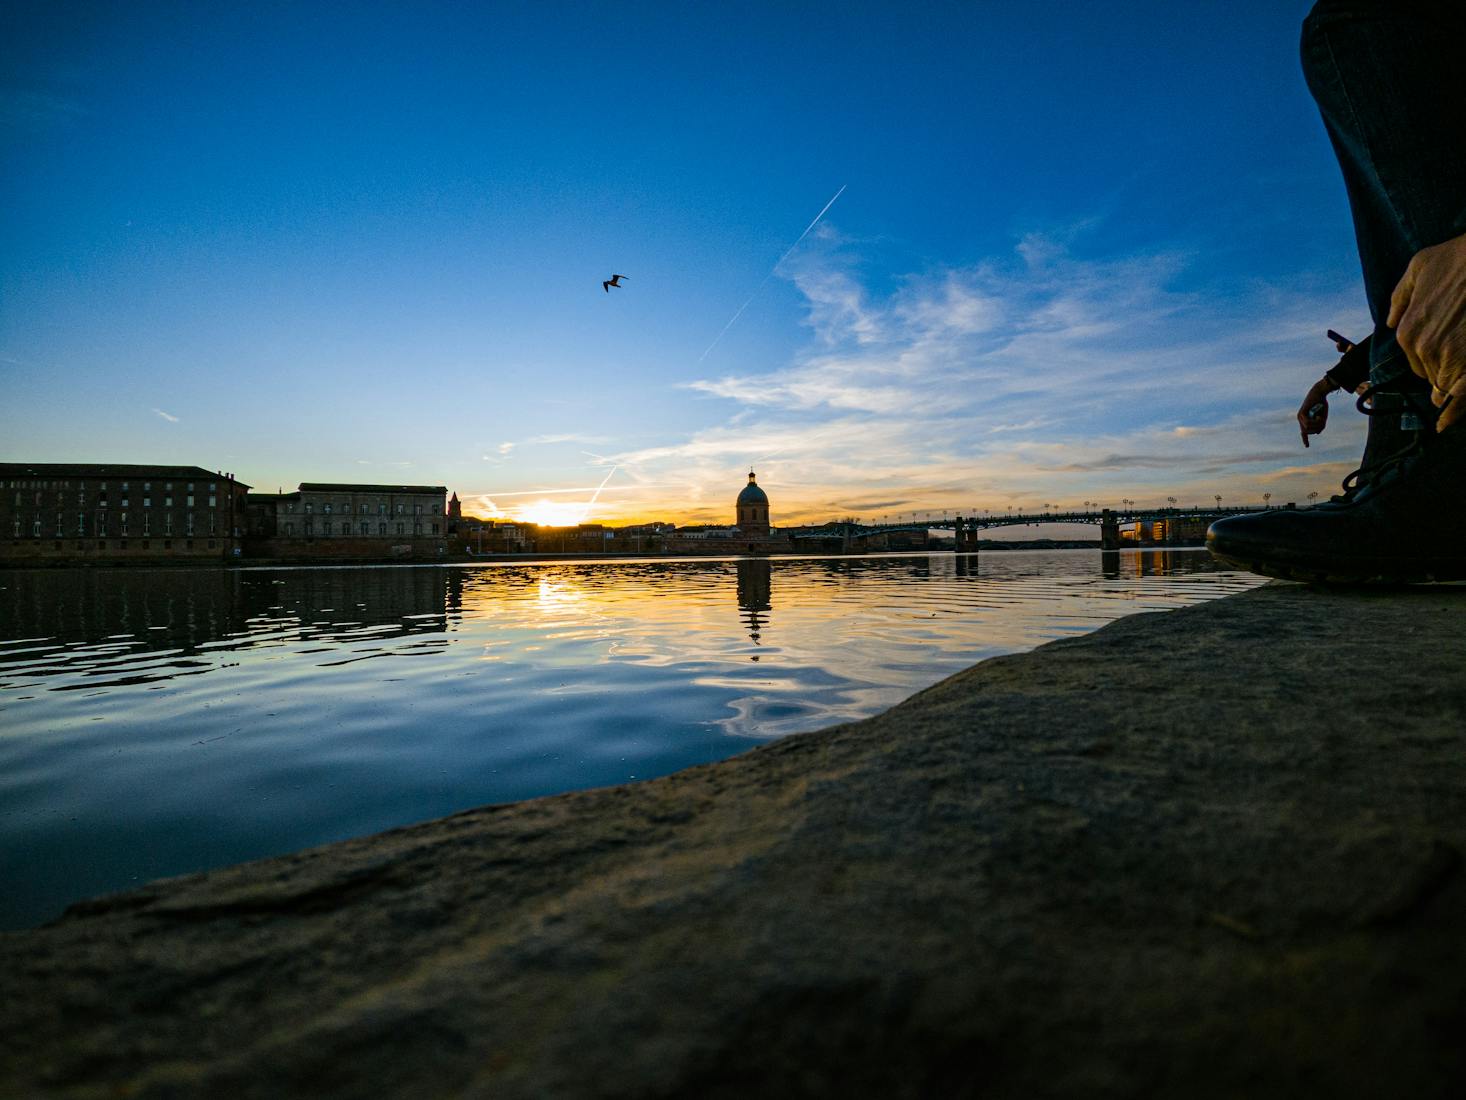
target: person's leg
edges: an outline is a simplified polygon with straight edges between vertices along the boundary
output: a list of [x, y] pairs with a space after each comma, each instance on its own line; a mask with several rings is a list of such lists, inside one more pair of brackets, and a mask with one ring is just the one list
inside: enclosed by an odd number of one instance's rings
[[1371, 365], [1379, 368], [1400, 356], [1392, 331], [1384, 326], [1393, 290], [1415, 252], [1466, 232], [1466, 36], [1466, 4], [1460, 0], [1319, 0], [1304, 25], [1301, 49], [1304, 73], [1336, 152], [1350, 201], [1367, 298], [1376, 327]]
[[1466, 87], [1461, 60], [1466, 54], [1466, 3], [1461, 0], [1319, 0], [1305, 22], [1302, 43], [1304, 69], [1337, 155], [1349, 195], [1366, 292], [1376, 325], [1371, 351], [1371, 380], [1376, 392], [1363, 488], [1338, 507], [1235, 517], [1212, 525], [1207, 544], [1222, 559], [1269, 575], [1344, 580], [1405, 580], [1466, 578], [1466, 440], [1466, 429], [1435, 435], [1428, 385], [1412, 373], [1386, 321], [1394, 288], [1416, 251], [1466, 233]]
[[1429, 401], [1430, 386], [1411, 372], [1386, 324], [1392, 291], [1413, 255], [1421, 249], [1466, 232], [1466, 144], [1455, 137], [1466, 133], [1466, 81], [1460, 69], [1466, 41], [1466, 3], [1359, 0], [1320, 0], [1304, 23], [1301, 50], [1304, 74], [1336, 153], [1350, 201], [1366, 293], [1376, 327], [1372, 343], [1371, 380], [1375, 388], [1362, 474], [1367, 482], [1370, 469], [1432, 429], [1435, 412]]

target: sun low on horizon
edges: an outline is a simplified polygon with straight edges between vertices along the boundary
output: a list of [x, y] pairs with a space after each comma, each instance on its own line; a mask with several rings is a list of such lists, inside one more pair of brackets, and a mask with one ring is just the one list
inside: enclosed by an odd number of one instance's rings
[[685, 508], [669, 503], [659, 507], [654, 502], [638, 503], [595, 502], [588, 499], [553, 499], [547, 496], [520, 503], [497, 505], [490, 496], [468, 498], [467, 511], [479, 518], [501, 522], [519, 522], [545, 527], [572, 527], [589, 524], [624, 526], [655, 522], [674, 523], [729, 522], [731, 507], [722, 510]]
[[[1304, 451], [1292, 419], [1304, 391], [1334, 359], [1327, 328], [1359, 339], [1368, 329], [1345, 193], [1295, 57], [1305, 0], [1253, 0], [1215, 8], [1142, 3], [1036, 18], [1029, 6], [827, 7], [815, 18], [800, 5], [573, 7], [563, 24], [534, 7], [376, 8], [328, 19], [306, 6], [212, 9], [188, 21], [145, 6], [15, 2], [0, 37], [3, 254], [0, 258], [0, 460], [192, 464], [270, 488], [308, 482], [445, 484], [466, 500], [489, 495], [499, 515], [544, 525], [727, 522], [742, 470], [777, 457], [776, 514], [783, 523], [1101, 500], [1301, 500], [1333, 492], [1360, 454], [1364, 420], [1344, 412]], [[105, 401], [56, 402], [55, 378]], [[606, 57], [630, 77], [605, 95]]]
[[567, 527], [595, 521], [590, 515], [586, 503], [559, 501], [544, 498], [507, 510], [506, 515], [508, 519], [548, 527]]

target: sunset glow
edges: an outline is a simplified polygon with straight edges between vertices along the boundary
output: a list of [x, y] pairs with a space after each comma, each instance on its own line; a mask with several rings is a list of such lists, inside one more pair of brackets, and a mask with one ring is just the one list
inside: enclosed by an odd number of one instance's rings
[[542, 498], [531, 503], [507, 509], [513, 519], [549, 527], [572, 526], [592, 520], [587, 515], [587, 506], [585, 502], [555, 501]]
[[[569, 39], [534, 5], [369, 6], [347, 18], [327, 19], [312, 5], [208, 5], [208, 19], [178, 20], [156, 5], [83, 5], [61, 20], [46, 3], [22, 2], [3, 39], [8, 85], [0, 94], [5, 244], [0, 260], [0, 431], [7, 461], [201, 464], [268, 491], [306, 481], [447, 485], [474, 515], [547, 524], [726, 523], [750, 467], [769, 490], [774, 524], [1104, 502], [1302, 501], [1335, 491], [1362, 451], [1364, 418], [1345, 405], [1306, 451], [1293, 418], [1304, 391], [1337, 358], [1325, 329], [1359, 339], [1370, 330], [1344, 188], [1297, 63], [1298, 27], [1306, 1], [1230, 5], [1055, 5], [1049, 18], [1024, 5], [935, 5], [920, 19], [899, 5], [828, 6], [812, 40], [804, 5], [577, 7]], [[107, 400], [81, 405], [54, 399], [56, 378]], [[630, 78], [607, 95], [607, 59]], [[228, 382], [228, 415], [204, 377]]]

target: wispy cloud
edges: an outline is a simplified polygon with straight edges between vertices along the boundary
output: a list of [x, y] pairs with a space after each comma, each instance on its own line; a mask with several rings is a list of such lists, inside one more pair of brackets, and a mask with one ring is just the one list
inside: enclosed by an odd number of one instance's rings
[[525, 445], [547, 445], [567, 443], [572, 443], [590, 445], [603, 444], [609, 441], [610, 437], [569, 433], [567, 434], [550, 434], [535, 436], [524, 440]]
[[1203, 498], [1322, 489], [1347, 472], [1362, 446], [1362, 422], [1342, 415], [1305, 458], [1292, 420], [1297, 400], [1331, 358], [1318, 333], [1331, 323], [1365, 327], [1353, 287], [1311, 294], [1265, 285], [1208, 285], [1195, 257], [1171, 249], [1103, 258], [1079, 258], [1064, 240], [1030, 235], [1010, 255], [967, 267], [920, 269], [880, 290], [862, 279], [861, 249], [832, 230], [787, 260], [780, 272], [802, 292], [811, 340], [778, 369], [718, 374], [685, 383], [692, 390], [731, 405], [726, 421], [678, 441], [612, 455], [632, 479], [681, 482], [690, 513], [726, 517], [738, 467], [766, 453], [779, 455], [760, 475], [784, 521], [840, 507], [982, 507], [1023, 500]]
[[536, 497], [562, 495], [590, 495], [596, 493], [598, 489], [608, 492], [634, 488], [630, 486], [623, 487], [599, 485], [560, 487], [514, 490], [485, 490], [484, 495], [505, 499], [523, 497]]
[[1033, 417], [1021, 423], [993, 425], [987, 429], [989, 435], [1008, 432], [1030, 432], [1047, 425], [1050, 421], [1040, 417]]
[[169, 413], [159, 408], [153, 408], [151, 411], [164, 420], [171, 423], [175, 423], [179, 422], [180, 418]]
[[[607, 437], [578, 433], [554, 433], [529, 437], [521, 441], [504, 441], [494, 445], [491, 451], [482, 454], [482, 460], [495, 464], [503, 464], [520, 446], [548, 446], [568, 444], [603, 444], [609, 441]], [[602, 456], [591, 456], [599, 461]]]

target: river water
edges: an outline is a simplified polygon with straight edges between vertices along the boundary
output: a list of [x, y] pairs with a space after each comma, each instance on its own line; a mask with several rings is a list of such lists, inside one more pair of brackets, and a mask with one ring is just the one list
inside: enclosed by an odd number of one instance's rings
[[23, 927], [52, 917], [74, 900], [148, 881], [372, 832], [478, 805], [651, 777], [734, 754], [769, 739], [870, 715], [980, 659], [1091, 630], [1130, 612], [1169, 609], [1253, 587], [1260, 578], [1219, 569], [1203, 551], [1016, 551], [794, 559], [620, 561], [280, 569], [18, 570], [0, 572], [0, 928]]

